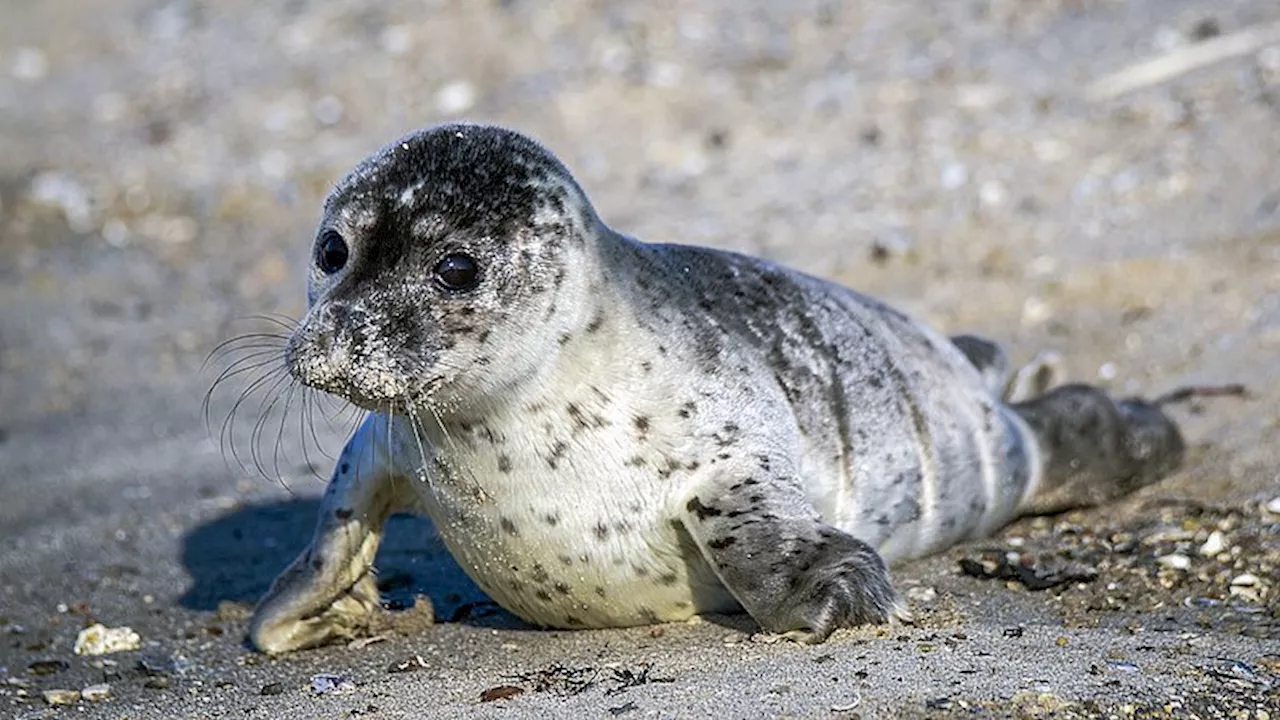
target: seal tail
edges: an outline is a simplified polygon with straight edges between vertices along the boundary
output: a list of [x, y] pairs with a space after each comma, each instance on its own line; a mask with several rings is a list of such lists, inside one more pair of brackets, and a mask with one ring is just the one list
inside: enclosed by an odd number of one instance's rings
[[1185, 446], [1177, 425], [1164, 412], [1161, 406], [1184, 398], [1168, 396], [1152, 401], [1137, 398], [1113, 399], [1100, 389], [1082, 384], [1069, 384], [1011, 407], [1033, 431], [1040, 455], [1040, 474], [1035, 489], [1019, 508], [1019, 514], [1047, 514], [1104, 503], [1162, 479], [1178, 469], [1183, 459]]

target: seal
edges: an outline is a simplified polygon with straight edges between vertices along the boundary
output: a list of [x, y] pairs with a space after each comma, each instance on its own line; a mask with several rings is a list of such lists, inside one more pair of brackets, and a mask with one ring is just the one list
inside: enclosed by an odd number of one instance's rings
[[745, 611], [767, 632], [821, 642], [836, 628], [887, 621], [902, 611], [886, 567], [988, 534], [1021, 515], [1101, 503], [1159, 479], [1178, 467], [1184, 448], [1177, 428], [1155, 401], [1113, 399], [1096, 387], [1054, 384], [1050, 360], [1013, 372], [998, 345], [974, 336], [947, 337], [883, 303], [843, 287], [752, 257], [693, 246], [645, 244], [609, 229], [563, 164], [523, 134], [494, 127], [454, 123], [409, 134], [364, 160], [331, 191], [315, 238], [308, 285], [309, 310], [289, 339], [284, 359], [295, 380], [368, 410], [367, 418], [342, 451], [324, 495], [314, 540], [259, 602], [248, 634], [259, 650], [275, 654], [367, 633], [382, 611], [372, 565], [386, 519], [394, 512], [425, 513], [458, 563], [495, 602], [532, 624], [560, 628], [618, 627], [682, 620], [699, 613]]

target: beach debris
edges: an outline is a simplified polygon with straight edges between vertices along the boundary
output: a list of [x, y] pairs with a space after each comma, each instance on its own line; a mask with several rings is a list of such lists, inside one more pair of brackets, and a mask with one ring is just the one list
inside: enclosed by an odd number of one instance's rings
[[141, 638], [138, 633], [126, 626], [111, 628], [107, 627], [100, 623], [96, 623], [80, 631], [74, 645], [74, 654], [95, 656], [139, 649], [141, 645]]

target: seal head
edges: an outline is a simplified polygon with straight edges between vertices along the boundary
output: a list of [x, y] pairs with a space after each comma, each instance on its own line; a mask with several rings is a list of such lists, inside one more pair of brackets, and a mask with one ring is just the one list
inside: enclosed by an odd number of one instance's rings
[[343, 397], [366, 409], [387, 413], [399, 403], [420, 404], [429, 399], [437, 407], [483, 402], [524, 381], [554, 359], [555, 338], [576, 321], [574, 307], [559, 300], [581, 296], [570, 287], [578, 280], [569, 269], [583, 265], [592, 231], [602, 226], [585, 195], [559, 160], [530, 138], [499, 128], [454, 123], [417, 132], [391, 143], [353, 169], [329, 195], [316, 235], [308, 284], [309, 311], [288, 344], [287, 361], [293, 376], [305, 384]]

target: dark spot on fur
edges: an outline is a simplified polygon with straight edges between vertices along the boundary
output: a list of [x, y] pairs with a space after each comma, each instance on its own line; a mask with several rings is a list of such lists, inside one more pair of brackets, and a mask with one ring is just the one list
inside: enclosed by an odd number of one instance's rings
[[594, 534], [599, 541], [603, 541], [607, 539], [609, 534], [609, 529], [607, 525], [601, 522], [594, 527]]
[[549, 576], [544, 567], [539, 564], [535, 564], [532, 570], [531, 579], [535, 582], [541, 584], [546, 582], [549, 580]]
[[637, 577], [647, 577], [649, 573], [648, 569], [640, 566], [632, 565], [631, 567]]
[[639, 364], [642, 370], [646, 374], [652, 371], [653, 364], [649, 361], [643, 361]]
[[559, 555], [558, 558], [561, 563], [567, 566], [571, 566], [573, 561], [570, 556], [566, 555]]
[[587, 420], [579, 406], [573, 402], [566, 405], [566, 411], [572, 420], [575, 430], [581, 430], [589, 427]]
[[340, 508], [334, 511], [334, 515], [339, 519], [344, 520], [349, 519], [353, 516], [354, 512], [351, 508]]
[[595, 592], [599, 597], [604, 598], [608, 595], [605, 588], [601, 586], [595, 587]]
[[567, 450], [568, 444], [563, 441], [557, 441], [553, 447], [549, 455], [545, 458], [549, 466], [554, 470], [557, 466], [558, 462], [563, 456]]
[[311, 562], [311, 566], [318, 571], [323, 569], [324, 564], [323, 559], [319, 558], [314, 558]]
[[636, 428], [642, 435], [649, 431], [651, 424], [649, 416], [639, 415], [633, 418], [633, 423]]
[[598, 309], [596, 313], [585, 329], [587, 333], [592, 334], [600, 330], [605, 320], [603, 309]]
[[553, 514], [549, 514], [544, 517], [544, 521], [548, 526], [554, 527], [558, 524], [560, 519], [557, 515]]
[[340, 474], [347, 474], [350, 470], [349, 463], [344, 462], [340, 464], [339, 470]]
[[686, 507], [687, 511], [694, 514], [700, 520], [704, 520], [708, 517], [720, 516], [723, 512], [716, 508], [703, 505], [699, 498], [695, 497], [687, 502]]
[[566, 624], [570, 626], [579, 627], [585, 626], [584, 625], [583, 621], [575, 616], [570, 615], [566, 617]]
[[668, 586], [675, 585], [678, 580], [678, 576], [674, 573], [666, 573], [659, 576], [658, 581], [661, 585]]
[[535, 596], [540, 600], [547, 602], [551, 600], [551, 595], [547, 591], [539, 589], [535, 592]]
[[660, 621], [658, 615], [652, 610], [648, 608], [642, 608], [638, 611], [641, 617], [647, 624], [656, 624]]
[[639, 455], [635, 455], [627, 461], [627, 465], [633, 467], [640, 467], [645, 466], [646, 462], [645, 458]]
[[509, 473], [512, 468], [512, 463], [510, 457], [504, 454], [498, 456], [498, 468], [501, 473]]
[[553, 588], [559, 593], [563, 595], [569, 595], [571, 591], [570, 587], [564, 583], [556, 583]]
[[518, 535], [518, 530], [514, 523], [511, 519], [504, 517], [500, 518], [500, 526], [504, 532], [513, 536]]
[[726, 536], [726, 537], [708, 541], [708, 547], [718, 550], [727, 548], [736, 543], [736, 537], [732, 536]]
[[559, 344], [563, 346], [570, 342], [572, 338], [572, 335], [568, 333], [563, 333], [559, 338]]

